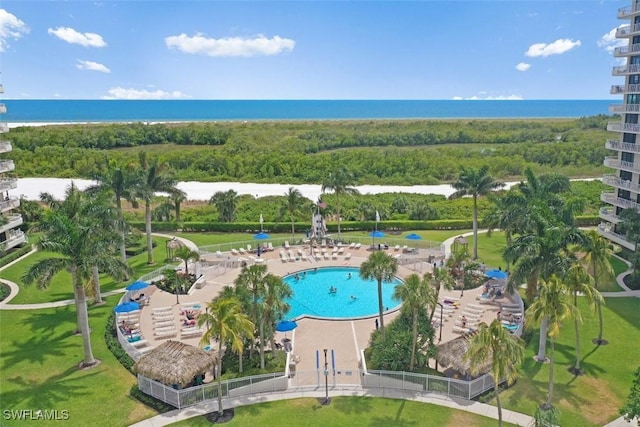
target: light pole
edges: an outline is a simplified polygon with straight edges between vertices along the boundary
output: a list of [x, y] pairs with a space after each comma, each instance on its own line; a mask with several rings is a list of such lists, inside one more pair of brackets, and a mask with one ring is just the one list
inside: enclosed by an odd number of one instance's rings
[[325, 400], [322, 405], [328, 405], [329, 403], [328, 390], [328, 375], [329, 373], [328, 368], [327, 353], [328, 349], [323, 349], [324, 353], [325, 367], [324, 371], [325, 379]]
[[176, 305], [180, 304], [179, 303], [179, 297], [178, 280], [178, 275], [176, 271], [175, 278], [175, 283], [176, 301]]

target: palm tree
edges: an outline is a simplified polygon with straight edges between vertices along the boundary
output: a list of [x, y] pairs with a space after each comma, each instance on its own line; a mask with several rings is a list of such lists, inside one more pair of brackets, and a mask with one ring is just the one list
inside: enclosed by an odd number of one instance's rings
[[413, 372], [416, 362], [416, 351], [418, 336], [418, 316], [420, 309], [424, 310], [428, 306], [434, 306], [436, 300], [434, 300], [435, 292], [433, 291], [427, 278], [421, 279], [419, 275], [414, 273], [407, 277], [403, 283], [395, 287], [392, 297], [403, 302], [402, 309], [412, 313], [412, 352], [410, 362], [409, 370]]
[[175, 213], [175, 219], [176, 223], [181, 223], [181, 204], [187, 200], [187, 196], [185, 192], [176, 188], [169, 196], [171, 202], [173, 206]]
[[[260, 309], [260, 301], [264, 298], [265, 292], [265, 278], [267, 274], [267, 266], [264, 264], [256, 264], [243, 267], [240, 273], [234, 282], [237, 288], [243, 289], [250, 297], [249, 307], [247, 307], [250, 314], [250, 319], [255, 326], [259, 326], [261, 316]], [[252, 344], [250, 348], [250, 355], [253, 355], [254, 345]], [[260, 336], [260, 342], [263, 343], [263, 336]]]
[[[580, 293], [591, 308], [600, 307], [603, 302], [603, 297], [594, 286], [594, 280], [581, 262], [575, 262], [569, 269], [564, 279], [566, 286], [573, 296], [573, 305], [578, 308], [578, 296]], [[574, 366], [568, 370], [577, 376], [584, 373], [581, 368], [581, 351], [579, 332], [579, 319], [575, 316], [574, 321], [576, 340], [576, 361]]]
[[470, 195], [473, 199], [473, 228], [474, 244], [473, 259], [478, 259], [478, 218], [477, 197], [485, 195], [496, 189], [503, 187], [503, 183], [495, 181], [493, 177], [489, 175], [489, 169], [486, 165], [478, 170], [473, 168], [462, 167], [458, 179], [452, 185], [457, 191], [450, 196], [450, 198], [456, 198]]
[[185, 274], [187, 277], [189, 273], [188, 270], [188, 264], [190, 260], [196, 262], [200, 260], [200, 256], [199, 252], [191, 249], [185, 245], [183, 245], [178, 248], [174, 251], [174, 256], [184, 262], [185, 270]]
[[481, 369], [489, 362], [491, 367], [490, 371], [494, 381], [494, 386], [498, 416], [498, 425], [502, 426], [502, 409], [499, 394], [499, 384], [502, 379], [506, 379], [507, 385], [513, 384], [517, 376], [518, 368], [522, 363], [524, 358], [524, 349], [522, 341], [508, 332], [499, 320], [495, 319], [489, 324], [481, 323], [476, 334], [469, 339], [469, 347], [464, 358], [469, 361], [471, 366], [471, 373], [475, 375], [479, 374]]
[[433, 299], [434, 303], [430, 305], [431, 309], [429, 320], [432, 321], [434, 316], [441, 288], [450, 290], [454, 288], [456, 281], [447, 269], [443, 268], [435, 268], [432, 274], [428, 272], [424, 274], [423, 279], [428, 282], [434, 294]]
[[[610, 260], [614, 254], [613, 247], [610, 241], [604, 237], [598, 234], [597, 230], [590, 230], [585, 233], [586, 239], [580, 250], [585, 254], [581, 260], [592, 278], [596, 291], [599, 291], [599, 285], [601, 281], [612, 280], [614, 276], [614, 270]], [[596, 304], [599, 321], [599, 330], [598, 337], [593, 340], [593, 344], [604, 345], [609, 342], [603, 338], [603, 319], [602, 310], [603, 298], [596, 299]]]
[[228, 297], [224, 298], [217, 298], [208, 303], [206, 311], [197, 317], [197, 323], [199, 327], [207, 327], [200, 342], [202, 346], [210, 345], [212, 341], [218, 342], [218, 354], [216, 372], [218, 388], [218, 413], [221, 417], [224, 412], [222, 404], [222, 388], [221, 384], [223, 345], [230, 345], [232, 349], [241, 353], [243, 348], [243, 339], [246, 337], [253, 338], [254, 325], [243, 312], [241, 303], [235, 297]]
[[398, 268], [397, 260], [383, 251], [374, 251], [365, 262], [361, 264], [359, 272], [360, 277], [365, 280], [377, 280], [379, 313], [379, 321], [381, 333], [384, 339], [384, 316], [383, 318], [384, 309], [382, 291], [382, 282], [387, 281], [388, 282], [392, 280], [397, 272]]
[[355, 177], [344, 168], [339, 168], [334, 173], [330, 173], [326, 180], [322, 183], [321, 190], [322, 193], [329, 192], [333, 192], [336, 197], [336, 208], [338, 223], [338, 238], [341, 239], [341, 231], [340, 227], [341, 221], [341, 210], [340, 197], [343, 195], [352, 195], [359, 194], [358, 190], [352, 185], [355, 185]]
[[159, 192], [172, 193], [176, 191], [176, 182], [168, 173], [165, 164], [160, 162], [156, 159], [150, 162], [148, 162], [144, 151], [140, 153], [140, 161], [142, 180], [140, 184], [137, 188], [137, 196], [145, 201], [145, 228], [147, 244], [147, 251], [148, 257], [147, 264], [154, 264], [153, 247], [152, 243], [151, 212], [151, 205], [154, 195]]
[[25, 284], [36, 283], [38, 287], [43, 289], [49, 286], [55, 274], [61, 271], [70, 271], [77, 312], [77, 327], [83, 339], [84, 355], [82, 366], [92, 366], [96, 364], [91, 345], [86, 298], [84, 286], [91, 278], [92, 270], [95, 265], [102, 271], [117, 279], [121, 279], [130, 268], [118, 257], [112, 242], [119, 242], [119, 233], [112, 227], [117, 217], [101, 200], [88, 198], [84, 194], [71, 190], [69, 202], [75, 204], [73, 209], [54, 208], [48, 211], [38, 228], [43, 234], [37, 247], [44, 252], [54, 252], [56, 256], [42, 259], [33, 264], [23, 277]]
[[286, 203], [285, 207], [288, 213], [290, 218], [291, 224], [292, 238], [295, 234], [295, 225], [294, 225], [296, 213], [299, 211], [301, 204], [304, 198], [299, 190], [293, 187], [289, 187], [288, 191], [285, 194], [286, 199]]
[[636, 255], [640, 254], [639, 248], [640, 242], [640, 212], [634, 208], [628, 208], [622, 210], [619, 215], [619, 217], [622, 221], [620, 227], [627, 239], [634, 243], [634, 252], [635, 256], [631, 259], [634, 271], [634, 275], [638, 274], [640, 267], [640, 258]]
[[233, 190], [229, 190], [225, 192], [221, 191], [217, 192], [210, 198], [209, 203], [215, 205], [219, 213], [220, 220], [224, 222], [231, 222], [235, 219], [236, 209], [238, 198], [238, 194]]
[[137, 207], [136, 189], [140, 182], [141, 178], [138, 171], [128, 168], [124, 168], [113, 165], [108, 171], [94, 175], [94, 178], [98, 183], [89, 187], [85, 191], [91, 194], [104, 191], [113, 195], [116, 207], [118, 211], [118, 222], [122, 236], [122, 240], [120, 244], [120, 254], [124, 263], [127, 259], [126, 254], [126, 243], [125, 241], [126, 225], [123, 218], [122, 199], [129, 201], [133, 207]]
[[548, 326], [548, 335], [550, 343], [549, 366], [549, 376], [548, 397], [546, 402], [542, 406], [543, 409], [547, 410], [553, 407], [552, 401], [553, 395], [554, 371], [554, 359], [555, 341], [558, 337], [560, 333], [560, 329], [564, 320], [573, 317], [581, 319], [580, 314], [571, 301], [567, 288], [561, 280], [556, 275], [552, 275], [548, 281], [541, 280], [538, 287], [538, 293], [536, 298], [526, 311], [525, 316], [528, 324], [535, 326], [539, 326], [545, 319]]
[[[272, 352], [275, 352], [275, 341], [273, 328], [277, 320], [280, 319], [289, 311], [290, 307], [286, 300], [292, 296], [293, 292], [289, 285], [278, 276], [272, 274], [268, 274], [264, 277], [265, 291], [263, 302], [263, 316], [261, 316], [261, 329], [263, 329], [265, 324], [270, 328], [269, 333]], [[261, 369], [264, 369], [264, 347], [261, 341]], [[264, 336], [263, 330], [260, 336]]]

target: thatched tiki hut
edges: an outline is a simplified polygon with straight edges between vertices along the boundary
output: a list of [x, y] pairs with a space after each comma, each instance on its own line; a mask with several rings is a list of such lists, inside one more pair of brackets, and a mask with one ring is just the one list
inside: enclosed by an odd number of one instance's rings
[[[458, 372], [469, 379], [471, 367], [469, 362], [464, 358], [470, 346], [469, 340], [476, 334], [471, 332], [444, 343], [438, 345], [438, 349], [436, 359], [438, 363], [441, 367], [448, 367]], [[489, 372], [491, 368], [490, 361], [487, 361], [486, 366], [481, 367], [480, 372], [485, 373]]]
[[145, 377], [162, 383], [168, 386], [181, 389], [193, 385], [194, 379], [211, 369], [217, 362], [217, 355], [187, 344], [180, 342], [169, 340], [152, 350], [143, 355], [134, 366], [134, 371], [139, 374]]

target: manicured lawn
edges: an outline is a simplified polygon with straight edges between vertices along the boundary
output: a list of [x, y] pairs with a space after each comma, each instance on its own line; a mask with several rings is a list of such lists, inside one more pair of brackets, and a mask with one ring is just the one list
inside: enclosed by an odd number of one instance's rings
[[[322, 406], [317, 399], [308, 398], [264, 403], [236, 408], [234, 419], [227, 425], [236, 427], [275, 426], [279, 425], [319, 427], [332, 426], [403, 426], [472, 427], [495, 426], [498, 422], [489, 418], [440, 406], [409, 401], [363, 397], [335, 397], [329, 406]], [[212, 426], [203, 416], [172, 424], [172, 426], [191, 426], [196, 427]], [[512, 426], [506, 422], [504, 426]]]
[[[556, 344], [556, 358], [554, 402], [561, 412], [560, 426], [601, 426], [618, 417], [618, 411], [630, 390], [633, 370], [640, 365], [638, 357], [638, 342], [640, 342], [640, 300], [636, 298], [608, 298], [603, 308], [604, 320], [604, 338], [610, 341], [608, 345], [598, 347], [591, 343], [591, 339], [597, 337], [598, 327], [597, 315], [587, 309], [584, 303], [580, 302], [584, 323], [580, 330], [582, 353], [582, 367], [586, 372], [585, 376], [575, 377], [566, 370], [573, 365], [575, 358], [575, 339], [573, 323], [567, 322], [562, 328], [560, 337]], [[548, 383], [548, 366], [534, 362], [532, 358], [537, 349], [538, 335], [536, 332], [527, 348], [522, 374], [516, 385], [501, 394], [501, 400], [506, 408], [523, 413], [533, 414], [535, 407], [546, 400]]]
[[[17, 263], [1, 272], [1, 277], [20, 285], [20, 292], [10, 303], [17, 304], [31, 304], [73, 299], [73, 293], [70, 274], [65, 271], [58, 273], [53, 279], [48, 289], [44, 290], [38, 289], [36, 285], [27, 286], [23, 284], [22, 278], [31, 265], [41, 259], [51, 257], [51, 253], [37, 252], [21, 262]], [[134, 279], [165, 265], [166, 251], [165, 246], [166, 238], [153, 238], [157, 245], [154, 249], [154, 257], [157, 262], [153, 265], [147, 265], [147, 253], [144, 252], [129, 259], [129, 264], [136, 272]], [[101, 278], [101, 290], [105, 292], [121, 288], [128, 284], [116, 281], [104, 275]]]
[[[83, 349], [81, 337], [72, 335], [76, 322], [75, 306], [69, 306], [55, 309], [16, 311], [0, 310], [0, 322], [2, 326], [0, 364], [1, 401], [3, 410], [67, 410], [70, 418], [63, 424], [73, 426], [124, 426], [155, 415], [154, 411], [129, 396], [129, 391], [136, 378], [122, 367], [105, 346], [104, 335], [107, 317], [118, 300], [117, 296], [109, 297], [105, 306], [89, 307], [93, 353], [103, 363], [92, 369], [80, 371], [74, 366], [83, 359]], [[25, 425], [25, 421], [7, 420], [3, 418], [2, 426]]]

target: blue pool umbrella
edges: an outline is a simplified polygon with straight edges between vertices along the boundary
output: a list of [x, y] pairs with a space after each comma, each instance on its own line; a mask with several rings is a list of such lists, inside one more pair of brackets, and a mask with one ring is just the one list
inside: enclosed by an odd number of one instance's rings
[[490, 278], [497, 279], [505, 279], [509, 276], [508, 275], [507, 273], [501, 270], [494, 269], [486, 272], [485, 275]]
[[297, 322], [288, 320], [285, 320], [277, 322], [276, 327], [276, 331], [281, 332], [287, 332], [293, 330], [297, 327]]
[[421, 240], [422, 238], [421, 236], [414, 233], [413, 233], [406, 235], [406, 239], [413, 240]]
[[377, 231], [372, 231], [369, 235], [374, 238], [380, 238], [385, 236], [385, 233], [384, 233], [380, 231], [376, 230]]
[[142, 281], [136, 281], [131, 284], [125, 288], [128, 291], [137, 291], [145, 288], [149, 286], [150, 285], [146, 282]]
[[124, 313], [139, 310], [140, 308], [139, 304], [135, 302], [131, 301], [117, 305], [113, 310], [117, 313]]
[[269, 234], [265, 233], [261, 231], [255, 235], [254, 234], [254, 239], [262, 240], [270, 238]]

